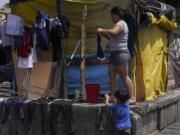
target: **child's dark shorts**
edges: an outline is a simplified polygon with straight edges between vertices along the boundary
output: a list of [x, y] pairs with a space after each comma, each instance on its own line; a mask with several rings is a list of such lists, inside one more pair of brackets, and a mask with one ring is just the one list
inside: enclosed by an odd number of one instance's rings
[[116, 131], [115, 135], [130, 135], [130, 129], [116, 129]]

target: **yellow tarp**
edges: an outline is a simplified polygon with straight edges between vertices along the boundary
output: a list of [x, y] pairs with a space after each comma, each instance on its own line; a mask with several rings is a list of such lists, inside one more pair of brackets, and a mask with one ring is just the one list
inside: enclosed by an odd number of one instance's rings
[[20, 16], [24, 18], [26, 23], [28, 26], [32, 26], [32, 23], [34, 19], [37, 14], [37, 9], [40, 8], [38, 9], [43, 9], [51, 13], [54, 13], [55, 14], [56, 9], [55, 5], [55, 0], [50, 0], [53, 2], [49, 2], [49, 0], [38, 0], [34, 1], [30, 1], [20, 2], [16, 4], [13, 4], [11, 5], [12, 13], [13, 14]]
[[148, 15], [150, 15], [152, 20], [151, 20], [153, 25], [157, 25], [165, 30], [169, 31], [173, 31], [177, 29], [177, 22], [175, 21], [171, 21], [164, 15], [160, 16], [160, 17], [158, 20], [152, 13], [148, 13]]
[[[139, 50], [142, 61], [142, 68], [135, 67], [137, 69], [141, 69], [142, 73], [135, 73], [144, 76], [139, 78], [138, 82], [143, 82], [143, 84], [136, 83], [136, 85], [141, 85], [145, 93], [145, 100], [149, 100], [159, 95], [164, 95], [165, 91], [166, 82], [167, 76], [167, 63], [166, 59], [167, 47], [167, 33], [163, 30], [156, 26], [152, 26], [148, 27], [140, 28], [139, 35]], [[70, 31], [70, 36], [66, 43], [66, 52], [71, 54], [77, 42], [81, 36], [81, 31], [82, 9], [86, 3], [88, 10], [86, 23], [87, 37], [86, 49], [85, 53], [96, 53], [96, 29], [99, 27], [111, 27], [112, 25], [110, 14], [111, 5], [118, 5], [124, 8], [128, 8], [133, 7], [130, 5], [132, 0], [72, 0], [65, 0], [64, 5], [64, 13], [69, 19], [71, 24]], [[33, 20], [36, 15], [36, 8], [40, 8], [54, 14], [56, 13], [56, 0], [34, 0], [36, 1], [23, 2], [16, 4], [12, 6], [12, 13], [24, 17], [26, 22], [31, 25]], [[103, 45], [107, 41], [103, 39]], [[134, 78], [134, 74], [131, 72], [132, 78]], [[139, 91], [139, 89], [136, 90]]]
[[163, 30], [156, 26], [149, 26], [151, 27], [146, 27], [140, 28], [139, 35], [139, 50], [138, 50], [141, 55], [143, 71], [143, 80], [145, 88], [145, 99], [148, 100], [152, 100], [154, 97], [163, 95], [165, 94], [167, 75], [167, 35], [166, 31]]

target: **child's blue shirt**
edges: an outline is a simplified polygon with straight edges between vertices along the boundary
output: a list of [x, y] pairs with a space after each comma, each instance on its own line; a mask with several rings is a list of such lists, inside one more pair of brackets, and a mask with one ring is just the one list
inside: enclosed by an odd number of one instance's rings
[[122, 104], [119, 104], [113, 103], [109, 105], [109, 108], [112, 109], [113, 112], [115, 116], [115, 122], [116, 128], [121, 129], [131, 128], [130, 114], [129, 109], [129, 104], [130, 103], [126, 102]]

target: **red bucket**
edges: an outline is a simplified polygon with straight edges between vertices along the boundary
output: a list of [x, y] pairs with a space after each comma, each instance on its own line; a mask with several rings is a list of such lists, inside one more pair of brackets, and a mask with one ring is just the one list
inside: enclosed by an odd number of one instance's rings
[[99, 97], [100, 84], [86, 84], [85, 86], [87, 98], [87, 101], [90, 103], [98, 103]]

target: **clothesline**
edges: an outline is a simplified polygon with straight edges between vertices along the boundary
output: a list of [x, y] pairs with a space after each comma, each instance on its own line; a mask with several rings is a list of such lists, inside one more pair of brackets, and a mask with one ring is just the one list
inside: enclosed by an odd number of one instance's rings
[[31, 7], [32, 6], [38, 11], [40, 11], [46, 13], [49, 17], [53, 17], [57, 16], [57, 14], [53, 12], [46, 9], [40, 7], [36, 5], [31, 3]]

